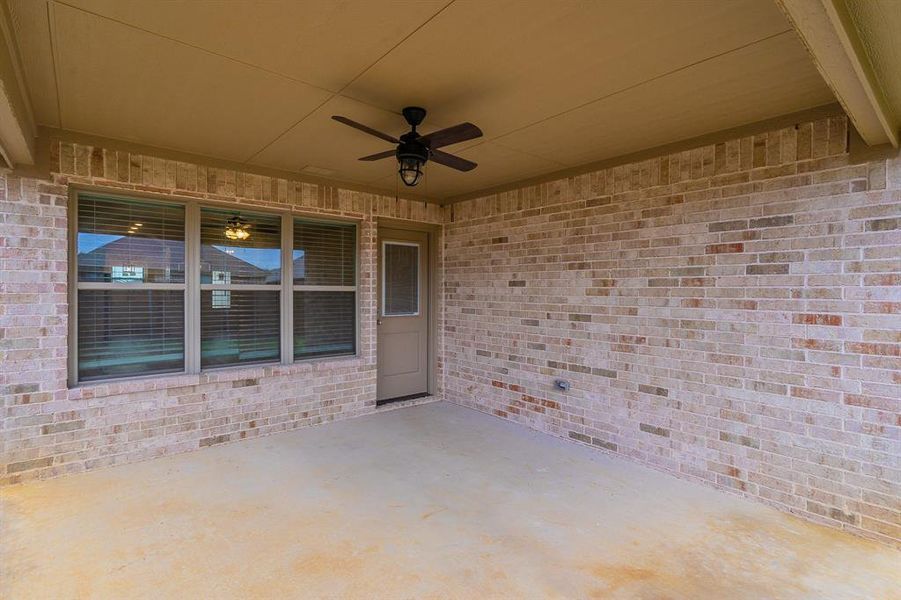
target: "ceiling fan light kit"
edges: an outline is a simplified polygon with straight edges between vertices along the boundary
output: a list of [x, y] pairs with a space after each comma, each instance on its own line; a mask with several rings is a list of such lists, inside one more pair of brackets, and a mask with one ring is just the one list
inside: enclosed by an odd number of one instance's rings
[[249, 224], [238, 214], [236, 214], [227, 221], [224, 233], [225, 237], [230, 240], [244, 241], [250, 237]]
[[427, 114], [425, 109], [411, 106], [403, 108], [402, 113], [411, 130], [397, 138], [371, 128], [339, 115], [333, 115], [332, 119], [396, 145], [395, 151], [385, 151], [360, 158], [361, 161], [373, 161], [395, 156], [398, 164], [398, 172], [403, 183], [410, 187], [417, 185], [422, 179], [424, 165], [429, 160], [464, 172], [474, 169], [478, 164], [437, 149], [441, 147], [477, 138], [483, 135], [479, 128], [468, 122], [434, 132], [423, 136], [418, 133], [416, 127], [421, 124]]

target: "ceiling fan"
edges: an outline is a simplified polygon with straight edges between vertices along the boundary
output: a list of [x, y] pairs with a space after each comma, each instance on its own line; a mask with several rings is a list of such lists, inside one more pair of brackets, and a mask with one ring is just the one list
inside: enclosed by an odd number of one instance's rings
[[474, 169], [478, 164], [442, 151], [438, 148], [480, 137], [484, 134], [478, 127], [468, 122], [463, 123], [424, 135], [420, 135], [415, 128], [422, 123], [426, 115], [426, 109], [418, 107], [405, 107], [401, 112], [411, 128], [410, 132], [401, 135], [399, 139], [342, 116], [334, 115], [332, 119], [396, 145], [396, 149], [385, 151], [360, 158], [361, 161], [373, 161], [396, 156], [398, 163], [398, 171], [404, 184], [411, 187], [417, 185], [421, 179], [423, 165], [429, 160], [464, 172]]

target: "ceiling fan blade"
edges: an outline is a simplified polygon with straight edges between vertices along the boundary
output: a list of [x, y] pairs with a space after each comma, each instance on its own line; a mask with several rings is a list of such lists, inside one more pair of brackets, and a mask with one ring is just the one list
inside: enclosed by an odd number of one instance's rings
[[430, 148], [434, 149], [480, 137], [484, 134], [478, 127], [471, 123], [466, 122], [422, 136], [418, 140], [429, 145]]
[[386, 158], [395, 156], [396, 152], [395, 150], [389, 150], [359, 158], [358, 160], [363, 161], [374, 161]]
[[457, 156], [437, 150], [433, 150], [431, 153], [430, 160], [443, 165], [453, 168], [457, 170], [466, 172], [476, 168], [477, 164]]
[[399, 143], [399, 140], [391, 136], [342, 116], [337, 115], [333, 115], [332, 119], [349, 126], [394, 144]]

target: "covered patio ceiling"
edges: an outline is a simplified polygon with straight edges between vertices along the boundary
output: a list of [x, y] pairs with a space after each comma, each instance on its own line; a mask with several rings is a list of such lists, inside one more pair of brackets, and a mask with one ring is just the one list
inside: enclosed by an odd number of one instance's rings
[[253, 168], [270, 168], [392, 191], [397, 186], [394, 161], [359, 162], [358, 157], [390, 148], [387, 144], [329, 120], [332, 114], [341, 114], [396, 135], [406, 129], [399, 112], [404, 105], [422, 105], [429, 110], [424, 132], [464, 121], [476, 123], [486, 136], [447, 149], [481, 165], [467, 174], [432, 165], [425, 182], [413, 191], [434, 201], [446, 201], [487, 189], [834, 102], [835, 98], [777, 4], [758, 0], [678, 2], [653, 1], [561, 2], [327, 2], [150, 2], [107, 0], [9, 0], [9, 8], [36, 122], [40, 125], [231, 161]]

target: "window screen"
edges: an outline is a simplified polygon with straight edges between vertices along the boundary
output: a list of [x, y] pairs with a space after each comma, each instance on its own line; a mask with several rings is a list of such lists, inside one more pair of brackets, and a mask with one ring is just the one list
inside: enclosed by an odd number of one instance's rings
[[294, 344], [294, 358], [305, 358], [352, 354], [356, 353], [356, 228], [354, 224], [327, 223], [297, 219], [294, 224], [294, 246], [292, 252], [294, 288], [293, 300]]
[[411, 243], [385, 242], [383, 248], [383, 316], [414, 316], [419, 314], [419, 246]]
[[77, 346], [77, 378], [82, 381], [127, 376], [184, 371], [185, 357], [184, 318], [185, 213], [184, 207], [139, 200], [131, 200], [85, 195], [78, 199], [76, 247], [77, 251]]
[[[240, 212], [202, 207], [200, 228], [201, 336], [201, 367], [219, 366], [274, 361], [280, 357], [281, 219], [279, 215]], [[237, 216], [243, 222], [250, 236], [243, 240], [228, 239], [225, 233], [229, 221]]]

